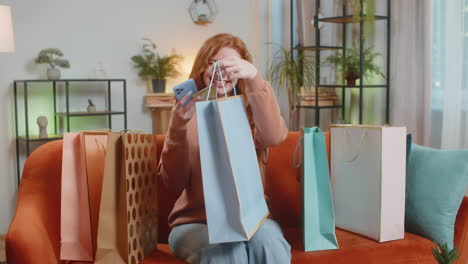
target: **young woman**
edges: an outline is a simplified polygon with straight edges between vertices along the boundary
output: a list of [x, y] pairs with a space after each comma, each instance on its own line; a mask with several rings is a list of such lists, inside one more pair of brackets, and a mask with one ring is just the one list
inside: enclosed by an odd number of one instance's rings
[[[191, 263], [234, 263], [238, 264], [247, 263], [290, 263], [290, 247], [285, 239], [279, 226], [273, 219], [266, 219], [250, 241], [218, 244], [209, 245], [204, 202], [195, 108], [196, 99], [184, 106], [184, 101], [191, 95], [187, 95], [174, 106], [158, 170], [160, 175], [169, 189], [179, 196], [169, 217], [169, 224], [172, 228], [169, 238], [170, 248], [177, 257]], [[275, 95], [269, 83], [262, 78], [255, 67], [251, 62], [251, 57], [243, 40], [228, 34], [218, 34], [205, 41], [198, 53], [194, 63], [190, 77], [194, 79], [199, 90], [209, 86], [212, 78], [212, 66], [216, 61], [220, 61], [225, 88], [221, 82], [217, 82], [218, 78], [215, 73], [212, 89], [216, 89], [219, 98], [224, 96], [226, 91], [230, 96], [235, 88], [243, 97], [245, 102], [255, 144], [262, 180], [265, 176], [265, 166], [267, 158], [267, 148], [281, 143], [287, 135], [287, 129], [284, 121], [281, 116]]]

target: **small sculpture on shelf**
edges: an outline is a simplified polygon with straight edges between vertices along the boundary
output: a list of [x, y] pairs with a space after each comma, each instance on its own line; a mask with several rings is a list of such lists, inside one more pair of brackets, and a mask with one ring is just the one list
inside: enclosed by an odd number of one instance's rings
[[60, 71], [59, 67], [62, 68], [70, 68], [70, 64], [69, 61], [63, 58], [63, 53], [60, 49], [54, 48], [48, 48], [40, 51], [37, 58], [35, 59], [35, 63], [40, 64], [49, 64], [49, 67], [47, 73], [48, 80], [56, 80], [60, 79]]
[[48, 138], [47, 129], [48, 121], [47, 117], [43, 116], [39, 116], [37, 119], [37, 123], [39, 127], [39, 137], [40, 139], [44, 139]]
[[91, 99], [88, 99], [88, 103], [89, 105], [87, 107], [87, 112], [96, 112], [96, 107]]

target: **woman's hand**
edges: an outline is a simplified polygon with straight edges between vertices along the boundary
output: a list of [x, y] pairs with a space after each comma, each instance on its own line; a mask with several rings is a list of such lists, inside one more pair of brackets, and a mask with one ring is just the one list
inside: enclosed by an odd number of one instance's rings
[[257, 70], [255, 66], [250, 62], [240, 58], [241, 57], [234, 56], [221, 60], [221, 65], [222, 69], [226, 72], [230, 80], [239, 79], [243, 79], [250, 80], [254, 79], [257, 74]]
[[185, 102], [193, 95], [190, 91], [189, 93], [184, 96], [180, 101], [175, 104], [175, 106], [172, 111], [172, 120], [173, 118], [172, 124], [175, 124], [179, 126], [185, 126], [188, 122], [193, 116], [195, 112], [195, 103], [199, 101], [199, 99], [198, 98], [194, 99], [184, 106]]

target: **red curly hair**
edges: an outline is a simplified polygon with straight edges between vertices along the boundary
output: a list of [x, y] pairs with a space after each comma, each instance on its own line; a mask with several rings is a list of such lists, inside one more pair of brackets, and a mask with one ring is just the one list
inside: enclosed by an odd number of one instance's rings
[[[252, 63], [252, 57], [243, 41], [239, 38], [230, 34], [222, 33], [223, 34], [218, 34], [206, 40], [201, 47], [195, 59], [190, 76], [196, 83], [198, 90], [204, 89], [206, 87], [203, 76], [209, 65], [210, 59], [216, 55], [221, 48], [228, 47], [235, 49], [240, 54], [241, 58]], [[245, 80], [239, 79], [236, 86], [237, 86], [236, 90], [243, 95], [243, 98], [246, 105], [246, 110], [252, 132], [254, 133], [255, 127], [252, 116], [252, 110], [250, 106], [245, 92], [246, 86]]]
[[[194, 80], [197, 85], [198, 91], [206, 87], [203, 78], [204, 73], [208, 68], [210, 59], [217, 54], [220, 49], [224, 47], [229, 47], [235, 49], [240, 55], [242, 59], [252, 62], [252, 58], [244, 42], [239, 38], [230, 34], [222, 33], [223, 34], [218, 34], [206, 40], [201, 47], [195, 59], [190, 76]], [[238, 89], [242, 93], [244, 90], [246, 85], [244, 80], [239, 80], [237, 84]]]

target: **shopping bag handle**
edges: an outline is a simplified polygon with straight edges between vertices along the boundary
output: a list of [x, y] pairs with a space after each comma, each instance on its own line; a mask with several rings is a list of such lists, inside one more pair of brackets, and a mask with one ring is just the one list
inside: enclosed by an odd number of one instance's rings
[[[368, 131], [366, 130], [362, 133], [358, 147], [358, 149], [356, 153], [351, 160], [347, 160], [345, 161], [351, 163], [353, 162], [358, 158], [361, 152], [362, 145], [365, 137], [366, 136]], [[345, 128], [345, 134], [346, 132], [345, 138], [347, 139], [348, 143], [347, 145], [349, 146], [349, 135], [348, 128]]]
[[99, 141], [95, 138], [94, 138], [97, 145], [101, 147], [103, 150], [104, 154], [106, 154], [106, 148], [103, 143]]
[[124, 134], [130, 133], [137, 134], [146, 134], [143, 131], [130, 129], [122, 129], [124, 130], [120, 130], [119, 133]]
[[85, 130], [78, 132], [81, 133], [95, 133], [112, 132], [112, 130], [110, 129], [93, 129], [89, 130]]
[[304, 139], [304, 137], [302, 133], [301, 136], [295, 148], [294, 154], [293, 157], [293, 163], [295, 168], [299, 168], [301, 166], [302, 162], [302, 154], [300, 154], [300, 156], [299, 163], [296, 163], [296, 159], [297, 151], [300, 150], [302, 151], [301, 146]]
[[[214, 76], [217, 69], [218, 72], [218, 82], [220, 79], [223, 86], [225, 96], [226, 100], [228, 98], [224, 80], [222, 76], [221, 67], [221, 61], [219, 61], [219, 60], [214, 62], [212, 71], [213, 71], [207, 95], [206, 100], [209, 100], [209, 97], [211, 93], [211, 90], [214, 79]], [[237, 95], [235, 87], [233, 87], [235, 97]], [[216, 100], [217, 98], [217, 92], [216, 94]]]
[[[293, 159], [293, 164], [295, 168], [299, 168], [301, 166], [302, 162], [302, 153], [300, 157], [299, 163], [296, 163], [296, 157], [298, 150], [301, 150], [301, 146], [304, 140], [304, 134], [305, 132], [303, 128], [303, 133], [302, 131], [301, 136], [295, 148]], [[323, 131], [319, 128], [321, 127], [316, 126], [311, 129], [311, 133], [323, 133]]]

